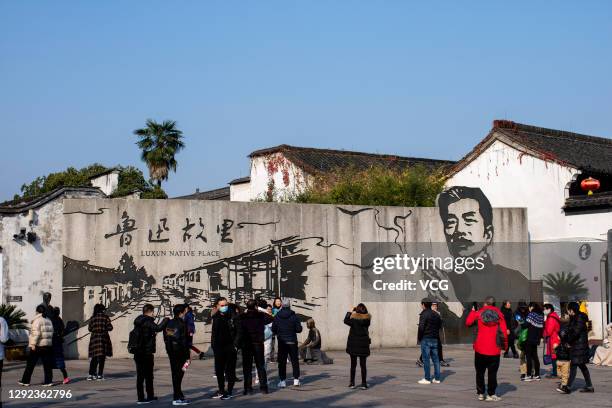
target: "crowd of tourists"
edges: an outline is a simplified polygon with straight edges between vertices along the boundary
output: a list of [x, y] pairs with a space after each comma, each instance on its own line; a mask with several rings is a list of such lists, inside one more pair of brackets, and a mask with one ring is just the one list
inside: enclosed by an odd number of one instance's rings
[[[587, 365], [594, 354], [600, 362], [611, 359], [609, 346], [605, 343], [596, 350], [589, 347], [588, 336], [590, 325], [588, 317], [576, 302], [567, 303], [563, 313], [558, 313], [553, 305], [519, 302], [515, 310], [509, 300], [497, 308], [493, 297], [487, 297], [482, 304], [474, 303], [465, 319], [466, 326], [475, 328], [476, 336], [473, 345], [477, 400], [485, 401], [501, 401], [497, 392], [497, 374], [502, 357], [517, 359], [521, 382], [542, 381], [538, 350], [543, 342], [543, 364], [551, 367], [545, 378], [559, 379], [556, 391], [565, 394], [571, 393], [578, 369], [584, 378], [585, 385], [580, 392], [595, 392]], [[255, 385], [263, 395], [269, 392], [268, 368], [271, 362], [276, 362], [278, 370], [277, 388], [301, 385], [300, 364], [330, 364], [334, 362], [322, 350], [322, 337], [313, 319], [306, 320], [308, 334], [301, 344], [297, 336], [303, 329], [301, 320], [293, 310], [288, 299], [275, 298], [271, 305], [264, 299], [248, 300], [244, 308], [221, 297], [216, 300], [211, 312], [211, 347], [214, 357], [214, 376], [217, 382], [217, 390], [211, 398], [226, 400], [233, 398], [235, 383], [242, 381], [244, 395], [253, 394]], [[128, 351], [132, 354], [136, 367], [136, 391], [138, 404], [147, 404], [157, 400], [154, 384], [154, 359], [157, 333], [162, 333], [171, 372], [174, 406], [190, 404], [182, 390], [182, 381], [191, 363], [191, 352], [201, 359], [205, 354], [194, 346], [195, 323], [194, 312], [189, 304], [176, 304], [172, 310], [172, 315], [157, 323], [153, 304], [144, 304], [141, 315], [134, 320], [128, 343]], [[29, 336], [29, 352], [20, 385], [29, 386], [36, 363], [42, 359], [44, 375], [43, 386], [52, 386], [53, 369], [61, 370], [64, 385], [70, 382], [63, 354], [64, 325], [59, 308], [51, 307], [50, 296], [36, 310]], [[423, 368], [424, 377], [417, 382], [423, 385], [442, 383], [441, 365], [449, 366], [442, 357], [443, 320], [436, 302], [423, 298], [419, 318], [417, 340], [422, 354], [416, 363]], [[346, 350], [350, 357], [349, 388], [368, 389], [367, 364], [371, 343], [369, 329], [372, 318], [366, 306], [361, 303], [346, 312], [343, 323], [349, 327]], [[106, 358], [113, 355], [110, 333], [114, 327], [103, 305], [96, 304], [88, 324], [90, 365], [87, 381], [103, 381]], [[8, 329], [4, 320], [0, 318], [0, 342], [5, 343]], [[291, 363], [292, 383], [287, 381], [287, 362]], [[239, 358], [242, 363], [242, 380], [236, 375]], [[361, 382], [356, 386], [356, 370], [359, 363]], [[0, 371], [5, 347], [0, 346]], [[612, 325], [607, 329], [612, 337]]]

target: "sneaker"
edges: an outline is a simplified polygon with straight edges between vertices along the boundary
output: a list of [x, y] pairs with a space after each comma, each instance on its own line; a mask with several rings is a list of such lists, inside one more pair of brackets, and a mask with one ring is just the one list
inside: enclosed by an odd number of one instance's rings
[[268, 394], [269, 392], [269, 390], [267, 386], [264, 386], [260, 387], [260, 392], [263, 394]]
[[299, 386], [301, 385], [300, 380], [301, 379], [294, 379], [293, 382], [293, 386]]
[[560, 385], [556, 390], [561, 393], [564, 394], [570, 394], [571, 392], [572, 391], [568, 387], [564, 385]]
[[62, 383], [65, 384], [71, 383], [70, 382], [70, 378], [65, 378]]
[[232, 396], [231, 394], [225, 394], [219, 398], [221, 399], [219, 400], [229, 400], [233, 397]]
[[594, 388], [592, 387], [585, 387], [579, 390], [581, 391], [578, 392], [587, 393], [592, 393], [594, 392]]
[[442, 382], [439, 380], [433, 379], [431, 382], [434, 384], [439, 384]]
[[441, 366], [446, 367], [450, 367], [450, 364], [444, 360], [441, 360], [440, 363]]
[[153, 400], [148, 400], [148, 399], [146, 400], [139, 400], [137, 401], [137, 405], [139, 405], [148, 404], [153, 402]]
[[286, 388], [286, 382], [285, 380], [281, 380], [281, 382], [280, 380], [277, 386], [279, 387], [277, 388]]
[[351, 389], [355, 389], [355, 385], [354, 383], [350, 383], [348, 387]]
[[362, 390], [367, 390], [369, 388], [367, 384], [368, 383], [363, 383], [358, 387]]
[[185, 399], [181, 399], [183, 400], [176, 400], [172, 402], [172, 405], [175, 406], [182, 406], [191, 404]]
[[46, 387], [50, 387], [54, 385], [54, 383], [52, 382], [48, 383], [45, 383], [40, 386]]
[[224, 394], [221, 393], [221, 392], [217, 392], [210, 398], [215, 399], [220, 399]]
[[522, 381], [529, 382], [533, 381], [534, 379], [534, 377], [532, 376], [524, 376], [526, 377], [522, 378]]
[[26, 387], [29, 387], [30, 385], [30, 383], [26, 383], [19, 381], [18, 384], [19, 385]]
[[526, 376], [525, 374], [521, 374], [520, 379], [520, 381], [526, 381]]
[[533, 376], [531, 377], [531, 381], [539, 381], [541, 380], [541, 376], [537, 375], [538, 376]]
[[416, 383], [420, 384], [425, 385], [431, 384], [431, 381], [424, 378], [420, 380]]
[[97, 377], [93, 375], [88, 375], [87, 379], [85, 380], [89, 381], [96, 380]]
[[477, 397], [479, 401], [484, 401], [485, 399], [485, 395], [483, 394], [478, 394]]
[[106, 378], [102, 375], [98, 375], [96, 378], [96, 380], [100, 381], [104, 381], [105, 379]]
[[502, 400], [502, 398], [496, 395], [488, 395], [485, 400], [485, 401], [498, 402]]
[[204, 360], [205, 358], [205, 354], [204, 352], [200, 352], [199, 356], [199, 360]]

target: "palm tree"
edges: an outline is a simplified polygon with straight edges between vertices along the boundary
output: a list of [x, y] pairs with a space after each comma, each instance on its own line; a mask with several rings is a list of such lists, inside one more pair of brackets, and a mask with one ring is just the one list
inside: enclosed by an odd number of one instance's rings
[[157, 186], [161, 188], [161, 182], [167, 180], [170, 169], [176, 172], [177, 162], [174, 156], [185, 146], [182, 140], [183, 136], [181, 131], [177, 129], [175, 121], [167, 120], [159, 123], [151, 119], [148, 119], [144, 128], [134, 130], [134, 134], [138, 136], [140, 140], [136, 143], [142, 151], [141, 157], [148, 167], [151, 180], [157, 181]]
[[577, 274], [562, 271], [562, 272], [543, 274], [543, 280], [545, 285], [543, 288], [544, 293], [557, 297], [560, 302], [566, 302], [572, 300], [577, 300], [582, 298], [588, 294], [588, 288], [585, 287], [586, 279]]
[[2, 304], [0, 307], [0, 317], [3, 317], [6, 321], [9, 329], [26, 329], [28, 321], [24, 318], [26, 313], [19, 309], [16, 309], [16, 305], [10, 305]]

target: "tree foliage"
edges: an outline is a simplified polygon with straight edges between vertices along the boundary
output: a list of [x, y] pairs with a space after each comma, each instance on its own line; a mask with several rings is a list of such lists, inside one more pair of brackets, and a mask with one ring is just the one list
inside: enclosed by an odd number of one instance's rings
[[9, 329], [27, 329], [27, 325], [28, 321], [25, 319], [26, 313], [20, 309], [17, 309], [15, 305], [2, 304], [0, 307], [0, 317], [3, 317], [6, 321]]
[[[63, 171], [39, 177], [27, 184], [23, 184], [21, 188], [22, 195], [15, 195], [14, 199], [18, 200], [33, 197], [47, 193], [61, 187], [86, 187], [91, 186], [90, 178], [106, 171], [110, 169], [98, 163], [97, 163], [78, 169], [70, 167]], [[119, 171], [118, 187], [111, 197], [120, 197], [128, 195], [137, 190], [141, 192], [141, 198], [167, 198], [166, 193], [159, 187], [153, 185], [145, 179], [141, 170], [132, 166], [122, 167], [120, 166], [115, 168]]]
[[159, 123], [151, 119], [147, 119], [145, 128], [136, 129], [133, 133], [140, 138], [136, 143], [141, 150], [141, 158], [146, 164], [149, 170], [151, 180], [156, 182], [157, 186], [161, 188], [161, 182], [167, 180], [170, 170], [176, 171], [177, 163], [175, 156], [184, 146], [182, 131], [177, 128], [175, 121], [167, 120]]
[[573, 301], [577, 301], [582, 299], [588, 295], [588, 289], [585, 285], [586, 279], [579, 276], [581, 275], [563, 271], [561, 272], [543, 274], [543, 290], [545, 294], [554, 296], [562, 302]]
[[380, 166], [375, 166], [364, 170], [357, 170], [350, 168], [342, 169], [316, 178], [305, 191], [290, 200], [303, 203], [312, 203], [358, 205], [399, 206], [415, 207], [422, 206], [435, 206], [436, 197], [442, 190], [446, 179], [441, 170], [432, 170], [419, 165], [401, 171]]

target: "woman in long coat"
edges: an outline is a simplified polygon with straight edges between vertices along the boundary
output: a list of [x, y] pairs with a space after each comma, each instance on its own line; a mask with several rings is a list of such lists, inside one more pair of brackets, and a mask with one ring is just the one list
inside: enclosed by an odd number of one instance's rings
[[589, 371], [587, 365], [590, 357], [588, 340], [589, 324], [588, 316], [579, 310], [579, 304], [571, 301], [568, 305], [568, 312], [570, 316], [570, 320], [567, 327], [567, 342], [570, 346], [570, 353], [571, 361], [569, 378], [567, 386], [571, 388], [571, 386], [576, 376], [577, 368], [580, 368], [585, 381], [585, 386], [580, 392], [594, 392]]
[[89, 352], [89, 358], [91, 358], [88, 380], [104, 380], [104, 371], [105, 359], [112, 356], [112, 344], [109, 333], [113, 328], [109, 317], [104, 313], [105, 309], [104, 305], [97, 303], [94, 307], [94, 313], [89, 322], [88, 328], [90, 333]]
[[350, 327], [349, 335], [348, 335], [346, 352], [350, 355], [351, 363], [349, 388], [355, 388], [355, 376], [357, 361], [357, 357], [359, 360], [362, 380], [361, 389], [368, 389], [366, 378], [367, 376], [366, 360], [370, 353], [370, 344], [369, 329], [371, 318], [365, 305], [362, 303], [345, 314], [344, 323]]

